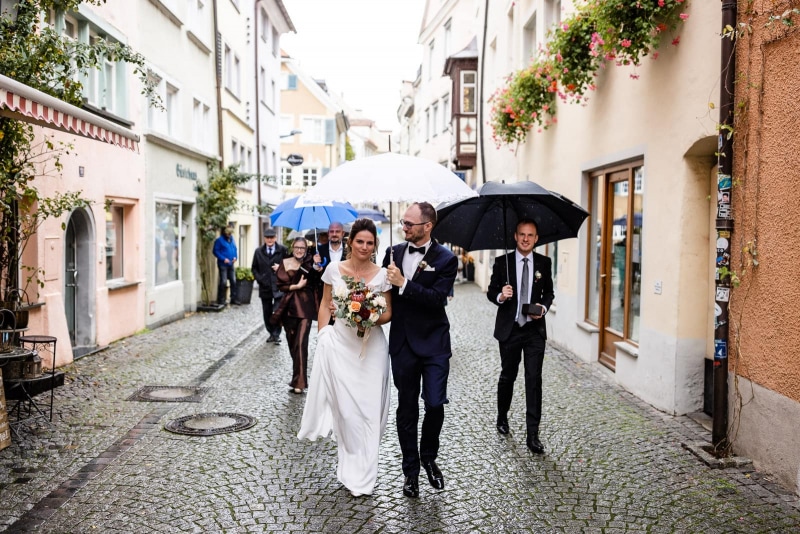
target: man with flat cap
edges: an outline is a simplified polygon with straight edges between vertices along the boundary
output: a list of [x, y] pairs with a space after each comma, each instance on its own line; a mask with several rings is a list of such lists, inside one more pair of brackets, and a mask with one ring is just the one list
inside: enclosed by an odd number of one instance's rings
[[283, 259], [288, 256], [288, 249], [283, 245], [276, 242], [277, 234], [274, 228], [267, 228], [263, 233], [264, 245], [255, 250], [252, 265], [252, 270], [259, 287], [259, 297], [262, 303], [263, 319], [268, 335], [267, 343], [280, 343], [281, 326], [269, 324], [273, 312], [278, 306], [283, 294], [278, 290], [275, 272]]

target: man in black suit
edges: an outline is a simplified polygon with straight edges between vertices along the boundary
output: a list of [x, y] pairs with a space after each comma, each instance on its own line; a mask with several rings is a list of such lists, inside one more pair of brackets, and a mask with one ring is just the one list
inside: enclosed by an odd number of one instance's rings
[[328, 241], [319, 245], [316, 256], [314, 254], [314, 262], [321, 267], [323, 272], [332, 261], [342, 261], [347, 259], [347, 254], [346, 247], [343, 241], [344, 229], [342, 223], [338, 222], [331, 222], [328, 229]]
[[520, 362], [524, 354], [527, 444], [530, 450], [541, 455], [545, 450], [539, 438], [542, 400], [542, 369], [547, 335], [545, 316], [554, 299], [551, 263], [550, 258], [533, 252], [538, 236], [536, 223], [531, 220], [519, 220], [515, 231], [516, 251], [495, 259], [487, 295], [488, 299], [498, 306], [494, 336], [498, 340], [501, 359], [501, 370], [497, 390], [497, 415], [496, 428], [500, 434], [508, 434], [510, 430], [507, 415], [511, 405], [514, 382], [517, 376]]
[[279, 304], [282, 294], [278, 289], [275, 274], [281, 261], [288, 256], [288, 251], [285, 246], [276, 242], [276, 232], [274, 228], [267, 228], [264, 232], [264, 245], [255, 250], [252, 265], [252, 270], [259, 287], [259, 297], [262, 303], [263, 320], [269, 336], [266, 343], [280, 343], [281, 325], [270, 325], [270, 319], [274, 310]]
[[[431, 239], [430, 234], [436, 223], [436, 211], [428, 202], [414, 203], [407, 209], [401, 222], [406, 241], [387, 250], [383, 263], [387, 270], [387, 278], [392, 285], [392, 317], [389, 339], [389, 347], [394, 383], [398, 390], [397, 429], [403, 457], [402, 467], [405, 478], [402, 492], [409, 497], [419, 497], [418, 478], [421, 464], [425, 470], [430, 484], [436, 489], [444, 489], [444, 478], [435, 461], [439, 451], [439, 438], [444, 419], [444, 404], [448, 403], [446, 390], [451, 353], [450, 326], [445, 310], [448, 295], [452, 289], [457, 272], [457, 259], [450, 250]], [[425, 412], [418, 445], [417, 438], [420, 392], [424, 403]]]

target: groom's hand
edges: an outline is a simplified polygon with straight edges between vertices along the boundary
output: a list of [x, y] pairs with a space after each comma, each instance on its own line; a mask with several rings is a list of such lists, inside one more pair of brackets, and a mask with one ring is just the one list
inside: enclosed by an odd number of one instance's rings
[[387, 278], [391, 284], [395, 286], [400, 287], [405, 283], [405, 279], [397, 266], [392, 261], [387, 268]]

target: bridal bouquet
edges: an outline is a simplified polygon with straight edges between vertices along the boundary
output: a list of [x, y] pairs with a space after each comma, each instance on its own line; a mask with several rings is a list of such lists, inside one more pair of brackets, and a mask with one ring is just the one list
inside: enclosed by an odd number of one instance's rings
[[387, 305], [386, 300], [380, 292], [375, 292], [361, 280], [357, 280], [353, 277], [343, 276], [346, 287], [338, 286], [334, 287], [332, 298], [337, 308], [335, 316], [346, 321], [348, 326], [356, 328], [358, 337], [364, 337], [366, 330], [374, 326], [382, 313], [386, 311]]

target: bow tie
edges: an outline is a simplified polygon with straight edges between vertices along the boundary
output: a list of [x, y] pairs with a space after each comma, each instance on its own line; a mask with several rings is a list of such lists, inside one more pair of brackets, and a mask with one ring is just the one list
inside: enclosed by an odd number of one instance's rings
[[414, 247], [409, 245], [408, 250], [409, 253], [419, 253], [423, 255], [425, 254], [426, 248], [424, 247]]

